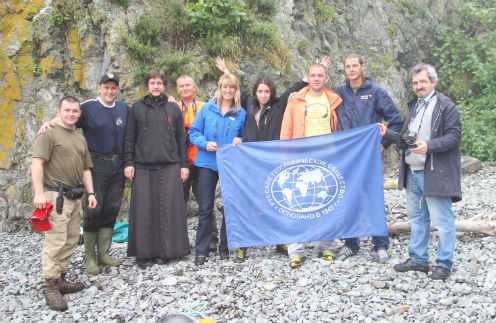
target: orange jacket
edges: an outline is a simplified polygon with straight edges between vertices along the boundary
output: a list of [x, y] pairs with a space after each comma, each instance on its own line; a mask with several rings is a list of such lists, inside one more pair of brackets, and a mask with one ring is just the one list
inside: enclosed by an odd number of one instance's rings
[[[288, 139], [304, 137], [305, 129], [305, 114], [306, 104], [305, 97], [310, 88], [311, 87], [307, 86], [299, 91], [288, 104], [285, 111], [281, 129], [280, 139]], [[330, 90], [324, 88], [324, 92], [326, 95], [330, 106], [331, 114], [330, 121], [332, 133], [338, 131], [338, 118], [337, 109], [342, 100], [337, 94]]]
[[[200, 110], [205, 103], [200, 101], [195, 101], [188, 105], [187, 109], [184, 109], [182, 101], [177, 101], [178, 106], [183, 113], [184, 122], [185, 128], [185, 132], [189, 134], [189, 129], [196, 115]], [[196, 156], [198, 149], [193, 145], [189, 145], [188, 148], [189, 165], [192, 165]]]

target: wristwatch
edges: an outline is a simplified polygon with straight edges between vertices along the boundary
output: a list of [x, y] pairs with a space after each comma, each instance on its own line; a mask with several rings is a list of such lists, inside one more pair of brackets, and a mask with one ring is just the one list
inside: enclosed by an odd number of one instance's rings
[[96, 197], [96, 193], [95, 192], [91, 192], [86, 194], [89, 196], [92, 195]]

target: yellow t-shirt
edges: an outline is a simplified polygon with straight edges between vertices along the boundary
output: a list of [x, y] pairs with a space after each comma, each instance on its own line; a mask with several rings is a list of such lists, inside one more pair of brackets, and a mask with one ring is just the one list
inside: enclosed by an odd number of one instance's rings
[[305, 97], [306, 104], [305, 113], [305, 127], [304, 136], [306, 137], [319, 135], [328, 134], [332, 132], [330, 122], [331, 117], [330, 112], [330, 106], [326, 95], [323, 92], [320, 97], [313, 97], [308, 94]]

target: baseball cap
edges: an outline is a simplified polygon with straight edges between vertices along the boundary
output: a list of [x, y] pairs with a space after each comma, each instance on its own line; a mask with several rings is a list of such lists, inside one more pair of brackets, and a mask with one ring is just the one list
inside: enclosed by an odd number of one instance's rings
[[99, 84], [101, 84], [105, 83], [109, 81], [113, 81], [114, 82], [118, 85], [119, 85], [119, 79], [117, 75], [113, 73], [108, 73], [104, 75], [103, 75], [101, 79]]

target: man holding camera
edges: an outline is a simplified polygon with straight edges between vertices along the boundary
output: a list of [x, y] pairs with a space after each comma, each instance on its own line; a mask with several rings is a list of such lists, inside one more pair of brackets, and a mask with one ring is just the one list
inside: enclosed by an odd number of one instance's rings
[[69, 283], [65, 278], [70, 260], [79, 239], [79, 232], [82, 216], [82, 198], [86, 189], [88, 197], [88, 209], [94, 209], [97, 204], [93, 187], [92, 175], [90, 169], [93, 165], [91, 160], [86, 141], [82, 135], [75, 131], [74, 127], [81, 114], [79, 101], [70, 95], [61, 99], [57, 113], [59, 118], [52, 131], [38, 135], [33, 146], [33, 155], [31, 167], [31, 173], [34, 192], [33, 205], [39, 209], [44, 209], [48, 201], [56, 206], [56, 212], [50, 213], [50, 222], [52, 229], [45, 232], [45, 239], [42, 254], [42, 275], [46, 282], [45, 297], [50, 309], [62, 311], [67, 309], [67, 304], [61, 295], [82, 290], [85, 286], [81, 283]]
[[407, 104], [410, 112], [401, 134], [387, 129], [384, 125], [378, 124], [385, 139], [391, 140], [404, 149], [399, 172], [398, 188], [406, 188], [407, 207], [408, 217], [411, 224], [411, 236], [409, 244], [409, 252], [410, 258], [403, 263], [394, 265], [394, 269], [399, 272], [418, 271], [428, 273], [429, 269], [428, 249], [430, 237], [430, 222], [438, 230], [439, 238], [436, 263], [430, 278], [445, 280], [450, 274], [453, 263], [453, 257], [456, 235], [455, 220], [451, 207], [453, 202], [461, 201], [461, 172], [460, 151], [461, 133], [462, 127], [459, 112], [455, 104], [443, 94], [435, 91], [437, 80], [437, 74], [433, 66], [426, 64], [418, 64], [411, 71], [412, 87], [419, 99]]
[[[345, 73], [348, 79], [346, 83], [337, 88], [336, 92], [343, 100], [338, 109], [338, 126], [340, 131], [376, 123], [384, 119], [388, 124], [388, 129], [398, 132], [402, 129], [403, 122], [399, 111], [393, 101], [385, 90], [373, 83], [371, 79], [364, 76], [365, 67], [362, 59], [358, 54], [352, 53], [347, 56], [344, 60], [344, 65]], [[372, 240], [376, 257], [378, 261], [384, 262], [389, 259], [387, 251], [389, 244], [389, 239], [387, 235], [385, 236], [373, 236]], [[346, 238], [345, 245], [340, 251], [337, 258], [343, 260], [358, 253], [359, 250], [360, 238]], [[389, 140], [383, 139], [381, 143], [381, 153], [392, 143]]]

